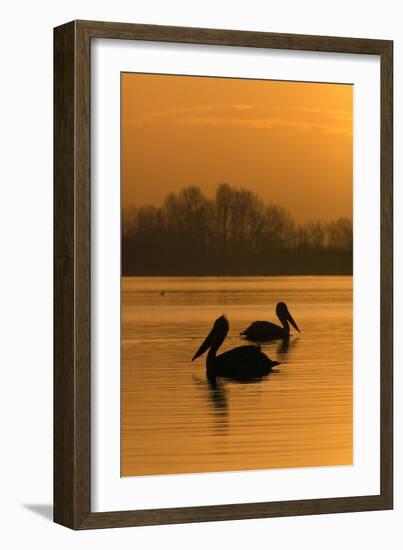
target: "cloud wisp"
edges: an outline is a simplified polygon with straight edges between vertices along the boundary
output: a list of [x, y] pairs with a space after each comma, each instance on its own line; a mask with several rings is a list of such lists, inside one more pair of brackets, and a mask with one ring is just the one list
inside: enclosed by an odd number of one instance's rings
[[304, 132], [316, 130], [329, 134], [343, 133], [352, 134], [352, 114], [346, 111], [301, 107], [288, 107], [264, 106], [248, 104], [231, 104], [225, 105], [217, 104], [215, 105], [197, 105], [174, 109], [170, 109], [139, 114], [139, 116], [126, 120], [126, 124], [137, 126], [142, 126], [155, 123], [188, 126], [199, 126], [268, 129], [295, 128]]

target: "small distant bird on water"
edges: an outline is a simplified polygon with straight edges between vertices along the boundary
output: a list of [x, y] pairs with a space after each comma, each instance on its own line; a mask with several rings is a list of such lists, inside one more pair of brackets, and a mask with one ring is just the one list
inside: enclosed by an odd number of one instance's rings
[[217, 352], [223, 343], [229, 331], [229, 322], [223, 314], [215, 322], [210, 332], [192, 359], [193, 361], [209, 350], [206, 360], [207, 375], [210, 377], [226, 377], [243, 380], [262, 377], [269, 373], [273, 367], [281, 363], [271, 360], [267, 355], [262, 352], [258, 346], [252, 345], [239, 346], [217, 356]]
[[300, 331], [296, 323], [290, 313], [287, 306], [284, 302], [279, 302], [276, 307], [276, 314], [282, 325], [282, 327], [267, 321], [255, 321], [246, 329], [239, 334], [247, 337], [247, 339], [252, 341], [261, 342], [279, 339], [289, 340], [290, 332], [289, 322], [299, 333]]

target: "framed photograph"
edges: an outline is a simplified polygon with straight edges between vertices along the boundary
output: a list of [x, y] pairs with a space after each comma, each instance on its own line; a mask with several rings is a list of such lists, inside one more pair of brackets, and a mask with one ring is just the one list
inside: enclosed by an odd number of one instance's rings
[[82, 529], [391, 509], [393, 505], [392, 386], [392, 274], [393, 42], [380, 40], [81, 21], [74, 21], [54, 29], [54, 521], [74, 529]]

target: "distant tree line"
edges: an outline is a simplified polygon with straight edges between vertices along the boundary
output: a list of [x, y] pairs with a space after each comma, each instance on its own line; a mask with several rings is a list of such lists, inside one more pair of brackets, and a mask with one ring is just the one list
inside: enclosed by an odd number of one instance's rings
[[161, 207], [145, 206], [124, 211], [122, 239], [122, 271], [124, 276], [157, 275], [259, 275], [314, 274], [352, 274], [353, 237], [351, 220], [343, 217], [328, 223], [317, 222], [297, 225], [287, 211], [276, 205], [266, 204], [254, 193], [248, 190], [235, 188], [227, 184], [220, 184], [213, 199], [206, 198], [198, 187], [188, 187], [177, 193], [169, 194]]

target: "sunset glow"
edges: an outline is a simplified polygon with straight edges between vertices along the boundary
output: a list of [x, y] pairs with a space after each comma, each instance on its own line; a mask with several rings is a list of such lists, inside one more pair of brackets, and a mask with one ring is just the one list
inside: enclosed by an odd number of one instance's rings
[[297, 222], [326, 221], [340, 217], [352, 218], [352, 165], [353, 87], [348, 85], [237, 79], [124, 73], [122, 77], [122, 197], [124, 209], [147, 204], [160, 206], [169, 192], [174, 192], [189, 186], [198, 186], [208, 198], [213, 196], [219, 183], [226, 182], [233, 186], [253, 190], [266, 202], [274, 203], [286, 208]]

